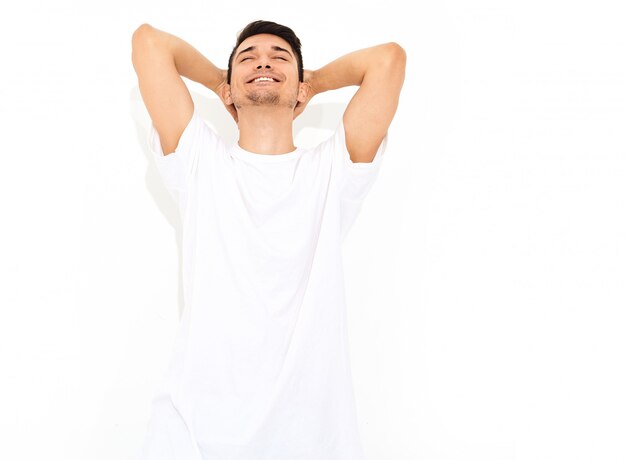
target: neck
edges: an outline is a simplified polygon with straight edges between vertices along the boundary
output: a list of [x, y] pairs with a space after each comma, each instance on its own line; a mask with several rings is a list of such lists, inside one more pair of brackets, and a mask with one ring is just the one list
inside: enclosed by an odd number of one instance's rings
[[287, 108], [255, 106], [245, 106], [238, 109], [239, 146], [243, 149], [253, 153], [266, 154], [282, 154], [291, 152], [296, 149], [293, 142], [293, 108]]

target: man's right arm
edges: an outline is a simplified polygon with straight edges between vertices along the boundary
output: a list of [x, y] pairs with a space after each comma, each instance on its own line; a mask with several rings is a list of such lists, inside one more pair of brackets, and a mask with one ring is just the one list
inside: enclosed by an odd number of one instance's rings
[[181, 76], [202, 84], [219, 95], [220, 89], [225, 83], [226, 71], [218, 68], [188, 43], [173, 35], [155, 28], [147, 24], [143, 24], [134, 31], [132, 38], [132, 63], [137, 74], [141, 96], [161, 141], [161, 145], [164, 155], [174, 152], [182, 134], [191, 119], [194, 109], [194, 104], [188, 89]]

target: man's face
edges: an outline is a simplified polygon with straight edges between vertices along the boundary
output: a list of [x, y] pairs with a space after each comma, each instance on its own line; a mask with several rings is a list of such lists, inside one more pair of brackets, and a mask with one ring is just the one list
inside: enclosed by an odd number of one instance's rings
[[241, 43], [235, 52], [232, 63], [230, 90], [230, 97], [237, 110], [245, 106], [280, 106], [294, 108], [299, 99], [300, 87], [297, 59], [290, 46], [283, 38], [269, 34], [260, 34], [249, 37]]

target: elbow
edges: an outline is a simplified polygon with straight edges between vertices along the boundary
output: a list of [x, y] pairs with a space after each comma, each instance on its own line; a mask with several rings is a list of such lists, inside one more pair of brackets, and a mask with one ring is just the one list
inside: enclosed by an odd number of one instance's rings
[[139, 44], [144, 42], [149, 39], [152, 34], [153, 28], [150, 24], [146, 23], [142, 23], [133, 33], [132, 38], [132, 44], [133, 48], [137, 47]]
[[139, 26], [134, 32], [132, 36], [131, 53], [131, 60], [135, 66], [149, 50], [156, 42], [156, 36], [154, 32], [157, 31], [153, 27], [146, 23]]
[[400, 64], [404, 67], [406, 64], [406, 60], [407, 56], [405, 50], [396, 42], [388, 42], [385, 46], [386, 53], [389, 59], [393, 62]]
[[384, 53], [384, 59], [382, 60], [385, 68], [389, 75], [396, 75], [402, 81], [404, 80], [407, 56], [405, 51], [397, 42], [391, 42], [383, 45]]

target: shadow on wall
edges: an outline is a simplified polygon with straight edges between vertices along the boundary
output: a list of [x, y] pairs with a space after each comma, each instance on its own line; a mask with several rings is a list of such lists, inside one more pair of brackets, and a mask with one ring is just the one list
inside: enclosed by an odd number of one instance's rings
[[[147, 136], [151, 121], [140, 94], [138, 86], [134, 86], [130, 94], [130, 114], [135, 126], [138, 143], [146, 159], [147, 167], [145, 180], [147, 189], [165, 218], [175, 230], [179, 256], [179, 318], [184, 307], [182, 288], [182, 229], [177, 207], [169, 193], [162, 183], [161, 178], [154, 162], [153, 155], [148, 149]], [[343, 103], [322, 103], [320, 104], [309, 104], [301, 115], [293, 121], [294, 145], [306, 148], [313, 147], [327, 138], [335, 132], [347, 105]], [[222, 138], [227, 145], [238, 141], [238, 128], [232, 117], [225, 108], [221, 100], [191, 92], [192, 99], [200, 115]]]

